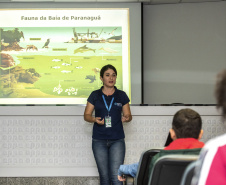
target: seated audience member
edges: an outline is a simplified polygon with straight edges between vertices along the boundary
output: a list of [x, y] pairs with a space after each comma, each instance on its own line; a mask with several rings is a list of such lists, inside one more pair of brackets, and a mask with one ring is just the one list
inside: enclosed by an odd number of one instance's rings
[[[197, 150], [189, 150], [192, 152], [188, 154], [199, 154], [200, 150], [204, 145], [204, 143], [198, 140], [201, 139], [203, 133], [202, 126], [202, 121], [200, 116], [196, 111], [186, 108], [188, 109], [182, 109], [177, 112], [174, 116], [172, 124], [172, 127], [169, 132], [171, 137], [173, 141], [166, 146], [160, 153], [156, 154], [152, 159], [149, 170], [149, 175], [150, 173], [155, 161], [160, 157], [164, 155], [171, 154], [171, 150], [178, 150], [180, 154], [186, 154], [185, 148], [186, 149], [199, 149]], [[122, 177], [123, 174], [128, 175], [135, 177], [137, 172], [138, 167], [138, 163], [133, 163], [135, 164], [124, 165], [120, 165], [120, 167], [118, 171], [118, 178], [121, 182], [126, 180]]]
[[[192, 185], [226, 185], [226, 134], [222, 135], [212, 139], [206, 143], [205, 147], [201, 150], [200, 156], [196, 164], [197, 164], [196, 167], [194, 177], [192, 180]], [[226, 114], [226, 70], [221, 71], [223, 72], [218, 73], [217, 78], [217, 80], [215, 90], [215, 95], [217, 103], [217, 108], [221, 110], [222, 111], [222, 115], [225, 122]]]
[[171, 137], [170, 132], [169, 133], [167, 137], [167, 139], [165, 143], [164, 147], [166, 147], [173, 141]]

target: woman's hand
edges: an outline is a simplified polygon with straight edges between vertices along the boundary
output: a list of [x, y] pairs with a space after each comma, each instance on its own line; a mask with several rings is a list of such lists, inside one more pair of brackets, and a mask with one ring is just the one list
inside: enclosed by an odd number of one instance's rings
[[128, 115], [122, 116], [122, 120], [121, 118], [122, 122], [128, 122], [130, 120], [130, 116]]
[[122, 122], [130, 122], [132, 119], [132, 117], [129, 104], [128, 102], [127, 104], [125, 104], [122, 108], [123, 115], [121, 119]]
[[95, 122], [100, 125], [104, 125], [104, 117], [101, 121], [101, 117], [95, 117]]
[[92, 103], [87, 102], [87, 105], [85, 109], [84, 116], [84, 120], [88, 122], [92, 122], [91, 123], [95, 122], [100, 125], [104, 125], [104, 117], [101, 121], [101, 117], [93, 117], [92, 114], [94, 109], [94, 105], [90, 104]]

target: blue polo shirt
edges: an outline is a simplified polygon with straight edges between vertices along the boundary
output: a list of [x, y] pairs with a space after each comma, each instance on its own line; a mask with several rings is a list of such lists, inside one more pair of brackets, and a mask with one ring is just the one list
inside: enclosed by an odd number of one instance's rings
[[118, 90], [115, 86], [115, 91], [112, 95], [108, 96], [107, 96], [102, 92], [102, 88], [98, 90], [93, 91], [90, 95], [87, 101], [93, 105], [94, 105], [95, 113], [95, 117], [101, 117], [101, 119], [106, 118], [104, 117], [108, 115], [108, 111], [105, 105], [102, 95], [104, 95], [106, 102], [109, 108], [112, 98], [114, 97], [113, 103], [111, 109], [109, 113], [109, 116], [111, 116], [111, 122], [112, 126], [110, 127], [106, 127], [106, 125], [100, 125], [95, 122], [93, 128], [93, 133], [92, 138], [95, 139], [104, 139], [108, 140], [113, 139], [121, 139], [125, 138], [125, 136], [121, 119], [122, 107], [126, 104], [130, 102], [129, 98], [128, 97], [124, 91]]

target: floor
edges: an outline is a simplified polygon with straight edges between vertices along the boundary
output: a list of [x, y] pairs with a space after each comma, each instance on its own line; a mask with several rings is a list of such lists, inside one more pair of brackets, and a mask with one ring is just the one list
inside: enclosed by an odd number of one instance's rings
[[99, 178], [97, 177], [1, 177], [0, 180], [0, 185], [99, 185]]

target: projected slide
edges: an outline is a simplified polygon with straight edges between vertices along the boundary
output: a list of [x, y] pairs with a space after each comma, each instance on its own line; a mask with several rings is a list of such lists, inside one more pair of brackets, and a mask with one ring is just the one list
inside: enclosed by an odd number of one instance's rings
[[130, 72], [129, 49], [129, 9], [69, 9], [67, 10], [0, 10], [0, 37], [1, 41], [0, 70], [1, 77], [0, 82], [0, 104], [85, 104], [88, 96], [92, 91], [101, 87], [102, 83], [99, 77], [101, 67], [107, 64], [111, 64], [115, 66], [118, 72], [116, 88], [123, 90], [130, 96]]

